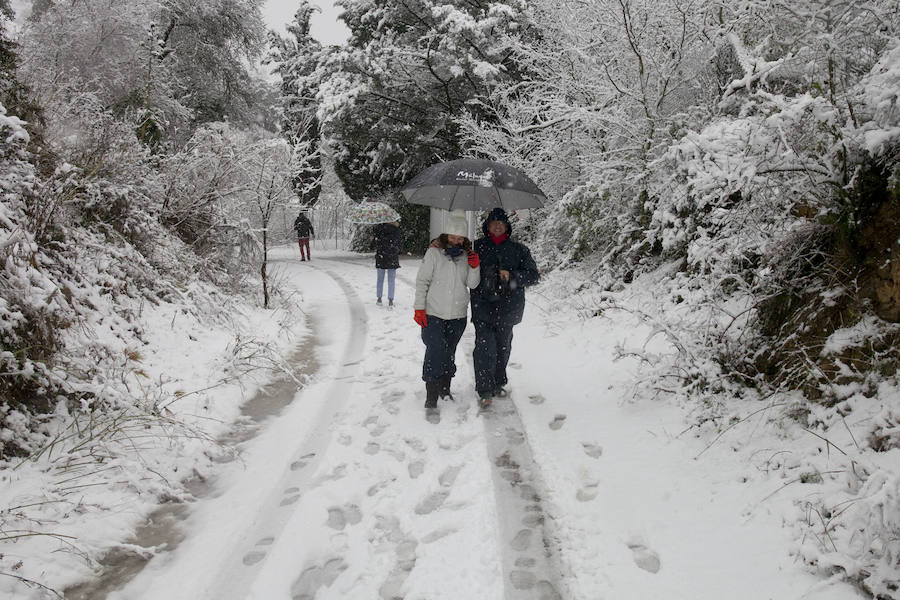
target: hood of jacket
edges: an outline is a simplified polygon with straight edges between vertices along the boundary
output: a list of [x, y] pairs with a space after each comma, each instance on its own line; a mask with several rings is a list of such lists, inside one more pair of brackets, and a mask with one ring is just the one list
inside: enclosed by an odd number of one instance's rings
[[507, 214], [503, 208], [497, 207], [492, 209], [482, 224], [482, 231], [485, 237], [489, 237], [488, 228], [488, 224], [493, 221], [499, 221], [504, 222], [507, 228], [507, 235], [511, 237], [512, 233], [512, 227]]

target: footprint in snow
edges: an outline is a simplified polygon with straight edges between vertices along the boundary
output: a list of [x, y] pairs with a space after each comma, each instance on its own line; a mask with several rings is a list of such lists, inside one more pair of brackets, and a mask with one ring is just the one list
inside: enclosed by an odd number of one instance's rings
[[455, 529], [446, 528], [448, 529], [440, 529], [433, 532], [425, 536], [422, 540], [423, 543], [432, 543], [445, 537], [452, 534], [456, 533], [458, 531]]
[[566, 415], [561, 415], [557, 414], [554, 418], [552, 422], [550, 422], [549, 427], [553, 430], [558, 430], [562, 428], [564, 421], [567, 419]]
[[402, 588], [405, 582], [416, 563], [416, 554], [417, 542], [413, 540], [405, 540], [398, 544], [396, 548], [397, 564], [388, 577], [379, 589], [379, 594], [382, 600], [395, 600], [404, 598], [404, 592]]
[[595, 499], [599, 493], [599, 482], [587, 483], [583, 488], [577, 490], [576, 497], [577, 500], [583, 502], [587, 502]]
[[512, 485], [516, 485], [520, 484], [522, 480], [521, 473], [517, 470], [505, 470], [500, 473], [501, 478], [507, 481]]
[[400, 411], [399, 401], [400, 402], [405, 394], [401, 391], [395, 391], [387, 395], [381, 397], [381, 402], [389, 415], [398, 415]]
[[515, 566], [525, 568], [533, 568], [537, 563], [536, 559], [529, 557], [519, 557], [515, 562]]
[[512, 459], [510, 453], [507, 451], [500, 455], [495, 459], [495, 465], [500, 468], [507, 469], [519, 469], [520, 465]]
[[295, 503], [301, 498], [300, 489], [297, 487], [287, 488], [284, 492], [285, 496], [280, 503], [280, 506], [287, 506]]
[[601, 446], [597, 444], [582, 442], [583, 447], [586, 455], [592, 458], [599, 458], [602, 454], [603, 450]]
[[395, 459], [399, 462], [404, 462], [407, 458], [405, 454], [402, 449], [396, 448], [392, 446], [388, 446], [384, 451]]
[[332, 507], [328, 509], [328, 516], [327, 525], [331, 528], [337, 530], [343, 530], [349, 524], [353, 525], [358, 524], [361, 520], [362, 516], [358, 506], [354, 505], [348, 505], [344, 507]]
[[634, 562], [640, 568], [651, 573], [656, 573], [660, 570], [661, 566], [659, 555], [654, 551], [647, 547], [645, 540], [639, 536], [633, 536], [627, 543], [628, 547], [632, 550]]
[[365, 452], [370, 455], [375, 455], [380, 451], [381, 447], [378, 443], [373, 442], [369, 442], [365, 448]]
[[516, 535], [510, 543], [511, 548], [516, 551], [526, 551], [530, 545], [533, 532], [531, 529], [521, 529]]
[[537, 582], [536, 576], [531, 571], [513, 570], [510, 574], [510, 580], [516, 590], [528, 590], [533, 589]]
[[292, 471], [295, 471], [304, 468], [308, 464], [310, 460], [317, 455], [314, 453], [310, 453], [291, 463], [290, 467]]
[[[450, 493], [449, 489], [444, 489], [433, 493], [422, 500], [414, 509], [416, 514], [423, 515], [430, 514], [442, 506], [448, 497]], [[463, 466], [451, 466], [444, 470], [438, 478], [439, 484], [444, 488], [451, 488]]]
[[408, 470], [410, 478], [415, 479], [419, 477], [424, 471], [425, 466], [423, 461], [418, 460], [413, 462], [408, 465]]
[[506, 433], [506, 437], [508, 442], [512, 445], [519, 445], [524, 444], [525, 440], [525, 436], [523, 432], [512, 428], [507, 428]]
[[324, 587], [330, 587], [341, 573], [347, 570], [348, 566], [343, 559], [335, 558], [320, 565], [316, 565], [306, 568], [294, 583], [291, 589], [291, 600], [313, 600], [317, 595], [318, 590]]
[[[244, 555], [242, 561], [245, 566], [252, 566], [257, 564], [265, 558], [266, 552], [262, 550], [255, 550]], [[266, 537], [261, 539], [257, 542], [256, 546], [260, 547], [271, 546], [274, 542], [274, 537]]]
[[243, 557], [242, 561], [245, 566], [252, 566], [258, 563], [264, 559], [267, 553], [260, 551], [253, 551], [248, 553]]
[[536, 587], [538, 600], [562, 600], [562, 596], [551, 583], [545, 580], [537, 581]]
[[443, 505], [450, 493], [448, 490], [441, 490], [431, 494], [422, 500], [414, 509], [415, 513], [419, 515], [426, 515], [432, 513]]
[[320, 481], [336, 481], [341, 479], [345, 477], [348, 468], [346, 464], [340, 464], [333, 468], [330, 474], [326, 475], [320, 477]]
[[526, 514], [522, 517], [521, 522], [524, 525], [528, 527], [538, 527], [544, 523], [544, 518], [541, 512], [532, 513]]
[[545, 403], [545, 399], [542, 395], [538, 394], [533, 394], [535, 395], [529, 395], [528, 397], [531, 404], [538, 405]]
[[[285, 492], [285, 496], [280, 503], [280, 506], [287, 506], [291, 505], [295, 503], [299, 500], [301, 496], [298, 488], [289, 488], [291, 489]], [[296, 490], [294, 492], [290, 492], [290, 490]]]
[[519, 485], [520, 495], [522, 499], [528, 502], [532, 502], [539, 503], [541, 500], [540, 496], [532, 485], [528, 484]]
[[411, 448], [417, 452], [421, 453], [425, 452], [426, 448], [425, 444], [420, 439], [414, 438], [407, 438], [403, 441]]
[[396, 480], [396, 478], [391, 478], [391, 479], [379, 482], [371, 486], [367, 491], [367, 496], [372, 497], [376, 495]]
[[453, 466], [447, 468], [439, 477], [439, 482], [441, 486], [445, 487], [449, 487], [454, 484], [457, 477], [463, 466]]

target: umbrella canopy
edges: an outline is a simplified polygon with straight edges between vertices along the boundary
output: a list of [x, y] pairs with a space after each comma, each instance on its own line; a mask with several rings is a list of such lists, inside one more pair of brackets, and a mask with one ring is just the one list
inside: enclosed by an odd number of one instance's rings
[[546, 200], [546, 196], [522, 170], [494, 161], [476, 159], [460, 159], [432, 165], [421, 172], [400, 191], [409, 202], [449, 210], [481, 211], [499, 207], [510, 210], [541, 207]]
[[349, 211], [345, 219], [353, 223], [366, 224], [374, 224], [394, 222], [400, 220], [400, 215], [396, 210], [381, 202], [371, 201], [364, 201], [353, 206]]

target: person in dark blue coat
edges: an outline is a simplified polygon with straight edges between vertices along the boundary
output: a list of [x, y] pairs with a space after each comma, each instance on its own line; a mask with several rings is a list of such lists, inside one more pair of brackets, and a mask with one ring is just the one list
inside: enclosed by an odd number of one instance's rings
[[502, 208], [494, 208], [481, 226], [484, 236], [475, 241], [474, 250], [480, 258], [481, 272], [481, 284], [470, 291], [471, 309], [476, 337], [473, 355], [475, 372], [476, 389], [481, 406], [489, 405], [493, 397], [507, 395], [504, 387], [508, 381], [506, 370], [510, 355], [514, 326], [522, 321], [525, 305], [525, 288], [538, 282], [540, 276], [534, 260], [528, 248], [523, 244], [510, 240], [512, 229], [508, 216]]
[[390, 307], [394, 307], [394, 299], [396, 270], [400, 268], [399, 255], [403, 248], [403, 241], [398, 222], [377, 224], [373, 231], [373, 242], [375, 250], [375, 263], [377, 275], [376, 284], [377, 304], [382, 306], [382, 299], [385, 275], [387, 275], [388, 283], [388, 302]]

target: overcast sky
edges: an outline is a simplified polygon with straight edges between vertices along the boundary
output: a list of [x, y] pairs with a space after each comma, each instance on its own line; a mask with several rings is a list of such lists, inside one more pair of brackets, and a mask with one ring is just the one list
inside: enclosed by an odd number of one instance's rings
[[[312, 4], [318, 5], [322, 9], [321, 13], [314, 14], [311, 21], [311, 34], [323, 44], [341, 44], [346, 41], [349, 32], [345, 25], [337, 19], [340, 10], [329, 0], [313, 0]], [[298, 0], [267, 0], [264, 6], [263, 15], [268, 26], [279, 33], [285, 33], [285, 24], [291, 20], [299, 4]]]

